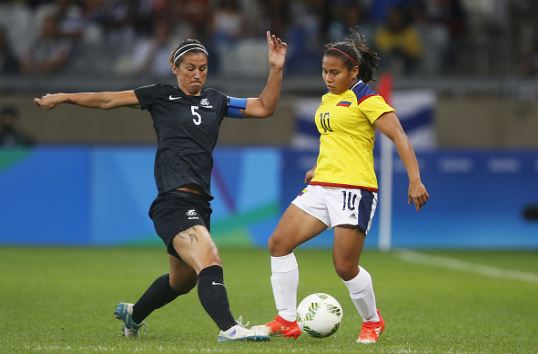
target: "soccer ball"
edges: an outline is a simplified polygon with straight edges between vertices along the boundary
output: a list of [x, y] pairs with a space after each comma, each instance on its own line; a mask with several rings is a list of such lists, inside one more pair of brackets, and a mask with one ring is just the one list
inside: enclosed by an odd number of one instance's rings
[[343, 311], [341, 306], [335, 298], [325, 293], [314, 293], [304, 298], [300, 303], [297, 309], [297, 321], [302, 331], [315, 338], [325, 338], [335, 333], [339, 327], [340, 324], [343, 317]]

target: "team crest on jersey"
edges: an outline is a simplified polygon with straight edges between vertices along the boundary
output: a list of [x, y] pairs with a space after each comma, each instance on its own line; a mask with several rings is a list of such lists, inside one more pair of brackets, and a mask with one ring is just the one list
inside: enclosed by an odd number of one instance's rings
[[199, 218], [197, 213], [196, 210], [192, 209], [189, 209], [185, 214], [189, 220], [198, 220]]
[[348, 101], [341, 101], [339, 102], [338, 102], [336, 106], [348, 107], [350, 106], [352, 102]]
[[201, 98], [200, 105], [204, 108], [213, 108], [212, 104], [211, 106], [207, 98], [203, 98], [202, 100]]

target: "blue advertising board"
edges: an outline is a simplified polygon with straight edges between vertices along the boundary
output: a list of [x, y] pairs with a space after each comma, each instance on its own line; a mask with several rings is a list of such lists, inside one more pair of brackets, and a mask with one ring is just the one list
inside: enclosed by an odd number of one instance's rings
[[[29, 150], [0, 150], [0, 245], [85, 245], [160, 244], [147, 213], [150, 204], [157, 193], [153, 179], [154, 147], [39, 147]], [[423, 180], [432, 198], [423, 210], [417, 213], [407, 202], [407, 176], [401, 163], [395, 155], [392, 207], [392, 247], [427, 248], [515, 248], [538, 249], [538, 221], [524, 211], [538, 208], [538, 151], [478, 151], [442, 150], [418, 153]], [[243, 147], [226, 147], [215, 150], [212, 184], [213, 201], [212, 234], [218, 244], [224, 246], [251, 246], [264, 247], [281, 214], [293, 199], [304, 187], [304, 173], [315, 164], [315, 153], [290, 149]], [[305, 247], [332, 247], [332, 232], [328, 231], [307, 243]], [[367, 239], [367, 247], [377, 247], [380, 219], [377, 213]]]
[[[525, 209], [538, 205], [538, 153], [534, 151], [442, 151], [420, 152], [418, 156], [423, 181], [429, 191], [431, 199], [420, 212], [416, 212], [413, 206], [407, 204], [408, 181], [406, 171], [397, 156], [394, 157], [393, 194], [392, 201], [392, 247], [428, 248], [538, 248], [538, 220], [526, 218], [524, 214]], [[283, 209], [304, 187], [304, 172], [314, 165], [316, 156], [313, 152], [288, 150], [283, 153], [283, 177], [282, 191]], [[367, 239], [367, 246], [376, 246], [378, 242], [379, 227], [378, 211]], [[309, 242], [311, 246], [330, 246], [332, 234], [326, 231], [326, 234]], [[376, 166], [380, 165], [376, 159]]]

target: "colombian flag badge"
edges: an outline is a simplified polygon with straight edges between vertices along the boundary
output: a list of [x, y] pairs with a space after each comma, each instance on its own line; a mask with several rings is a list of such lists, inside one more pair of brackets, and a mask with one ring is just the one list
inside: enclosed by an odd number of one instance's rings
[[341, 101], [339, 102], [338, 102], [336, 106], [348, 107], [352, 104], [351, 103], [350, 101]]

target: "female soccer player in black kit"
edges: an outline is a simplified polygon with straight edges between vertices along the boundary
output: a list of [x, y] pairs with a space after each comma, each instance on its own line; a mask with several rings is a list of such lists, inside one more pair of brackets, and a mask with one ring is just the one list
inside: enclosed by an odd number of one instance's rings
[[152, 312], [193, 289], [198, 281], [198, 293], [201, 304], [221, 330], [218, 336], [218, 341], [255, 340], [268, 340], [267, 335], [262, 332], [246, 328], [235, 321], [230, 311], [226, 289], [224, 285], [222, 265], [218, 250], [209, 233], [211, 208], [210, 180], [213, 163], [212, 153], [218, 138], [220, 124], [225, 116], [236, 118], [250, 117], [265, 118], [273, 114], [279, 98], [287, 45], [268, 31], [266, 35], [268, 47], [268, 60], [270, 68], [266, 85], [257, 98], [235, 98], [213, 89], [203, 89], [208, 69], [208, 52], [199, 41], [190, 39], [183, 41], [172, 53], [170, 59], [172, 70], [177, 79], [178, 86], [158, 84], [118, 92], [56, 93], [33, 99], [35, 103], [42, 108], [51, 109], [64, 102], [84, 107], [107, 109], [130, 106], [148, 110], [152, 117], [158, 140], [154, 172], [159, 194], [152, 204], [149, 212], [159, 236], [166, 245], [169, 256], [170, 272], [155, 280], [135, 304], [121, 303], [116, 307], [115, 316], [124, 322], [123, 331], [124, 336], [137, 336], [145, 318]]

